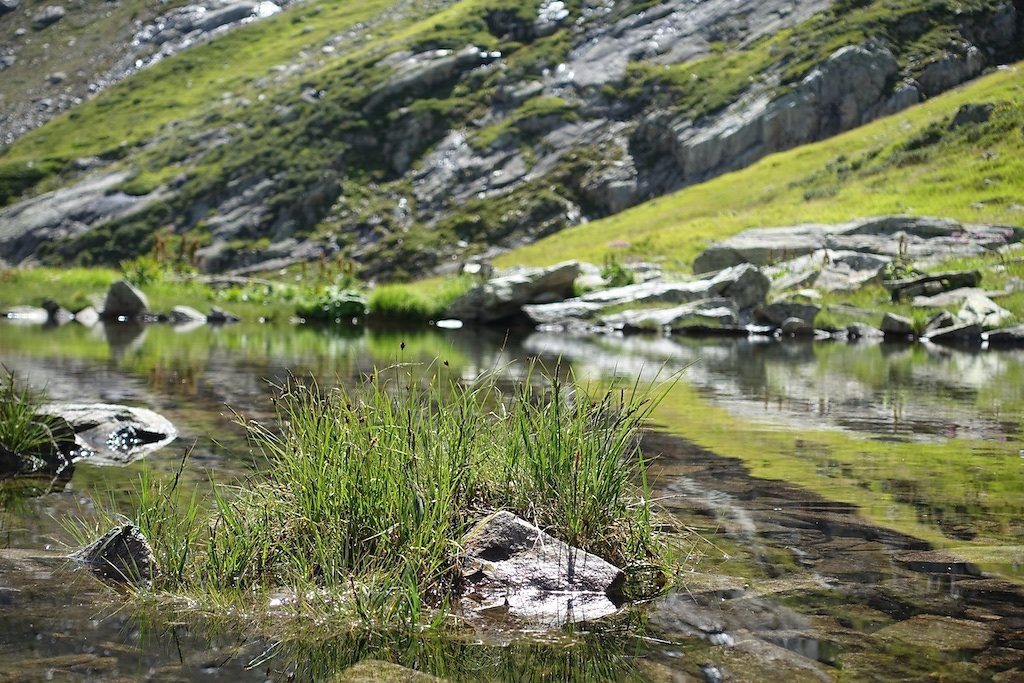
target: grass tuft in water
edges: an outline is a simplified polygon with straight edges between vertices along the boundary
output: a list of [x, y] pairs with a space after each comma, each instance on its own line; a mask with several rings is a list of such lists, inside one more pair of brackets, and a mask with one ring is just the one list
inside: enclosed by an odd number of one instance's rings
[[[178, 491], [177, 482], [143, 478], [137, 524], [151, 541], [162, 571], [155, 585], [158, 590], [215, 599], [285, 590], [302, 602], [322, 602], [322, 612], [335, 611], [340, 603], [363, 623], [381, 625], [426, 623], [440, 615], [458, 588], [457, 556], [461, 536], [479, 519], [497, 509], [509, 510], [540, 525], [551, 534], [627, 568], [643, 567], [643, 587], [634, 583], [638, 594], [647, 594], [668, 567], [652, 521], [637, 435], [658, 399], [635, 386], [592, 394], [569, 380], [533, 372], [510, 389], [489, 374], [468, 385], [447, 378], [441, 367], [432, 368], [430, 381], [414, 381], [406, 365], [371, 375], [358, 389], [331, 388], [294, 378], [277, 388], [275, 424], [239, 419], [266, 460], [265, 468], [243, 487], [214, 486], [212, 505]], [[651, 564], [661, 568], [652, 579]]]

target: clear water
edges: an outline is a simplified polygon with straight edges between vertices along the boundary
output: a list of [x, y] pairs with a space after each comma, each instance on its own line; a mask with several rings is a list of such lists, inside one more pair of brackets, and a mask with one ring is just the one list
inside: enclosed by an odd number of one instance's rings
[[[177, 332], [169, 326], [47, 329], [2, 325], [0, 329], [0, 362], [57, 400], [118, 402], [150, 407], [176, 423], [181, 438], [144, 462], [117, 469], [79, 464], [67, 481], [0, 481], [0, 680], [325, 680], [363, 659], [385, 660], [454, 680], [919, 680], [1011, 680], [1024, 675], [1024, 527], [1023, 354], [1016, 352], [961, 352], [926, 347], [570, 336], [498, 330], [330, 330], [242, 325]], [[142, 467], [173, 473], [186, 446], [195, 445], [187, 477], [245, 478], [257, 465], [232, 417], [233, 409], [255, 419], [268, 418], [272, 388], [290, 373], [315, 375], [323, 382], [353, 383], [375, 367], [446, 360], [466, 379], [496, 367], [516, 378], [530, 359], [570, 366], [581, 382], [666, 378], [686, 367], [656, 411], [657, 428], [644, 439], [652, 483], [687, 562], [678, 590], [611, 621], [571, 633], [467, 633], [462, 637], [298, 637], [280, 643], [198, 619], [173, 622], [126, 608], [118, 595], [62, 558], [74, 541], [63, 521], [127, 497]]]

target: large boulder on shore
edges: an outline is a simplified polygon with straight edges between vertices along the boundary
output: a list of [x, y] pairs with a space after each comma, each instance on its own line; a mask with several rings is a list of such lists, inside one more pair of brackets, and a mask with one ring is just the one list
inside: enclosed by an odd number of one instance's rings
[[499, 609], [512, 617], [553, 627], [570, 622], [594, 619], [615, 612], [625, 580], [623, 571], [599, 557], [568, 545], [508, 511], [499, 511], [481, 521], [463, 539], [460, 560], [467, 597], [475, 603], [473, 610]]
[[546, 268], [523, 268], [490, 280], [474, 287], [451, 304], [446, 311], [446, 317], [469, 321], [492, 322], [520, 315], [524, 305], [546, 303], [563, 300], [572, 295], [574, 281], [581, 271], [578, 261], [568, 261]]
[[130, 320], [138, 319], [149, 311], [148, 301], [144, 293], [126, 280], [122, 279], [114, 282], [108, 290], [101, 315], [104, 320], [117, 320], [123, 318]]

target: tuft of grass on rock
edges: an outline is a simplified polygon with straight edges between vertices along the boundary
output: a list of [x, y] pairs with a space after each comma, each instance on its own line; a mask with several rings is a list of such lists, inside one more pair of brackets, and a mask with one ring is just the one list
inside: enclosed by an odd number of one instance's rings
[[525, 381], [504, 390], [492, 374], [466, 386], [435, 367], [429, 380], [414, 381], [402, 366], [374, 373], [359, 388], [326, 388], [294, 377], [277, 389], [275, 424], [239, 419], [266, 462], [264, 469], [241, 489], [215, 485], [212, 506], [178, 490], [177, 482], [143, 479], [137, 523], [151, 542], [161, 569], [153, 587], [160, 592], [187, 595], [218, 604], [234, 595], [251, 606], [253, 596], [284, 589], [313, 599], [325, 610], [342, 610], [367, 625], [429, 624], [452, 602], [461, 580], [456, 561], [461, 537], [478, 519], [501, 508], [535, 522], [551, 534], [627, 568], [640, 567], [633, 578], [636, 594], [649, 594], [667, 566], [653, 523], [637, 434], [659, 398], [634, 387], [591, 394], [555, 373], [549, 379], [531, 371]]

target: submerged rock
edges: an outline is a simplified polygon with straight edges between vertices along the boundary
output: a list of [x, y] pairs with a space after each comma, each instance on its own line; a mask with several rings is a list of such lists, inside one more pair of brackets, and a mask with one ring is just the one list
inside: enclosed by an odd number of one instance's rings
[[623, 571], [599, 557], [568, 545], [544, 532], [537, 527], [507, 511], [500, 511], [484, 519], [463, 538], [460, 560], [467, 599], [476, 602], [475, 611], [498, 610], [511, 617], [552, 626], [598, 618], [616, 612], [625, 578]]
[[89, 566], [92, 571], [103, 578], [113, 581], [134, 584], [147, 583], [151, 581], [156, 568], [156, 561], [150, 544], [137, 526], [129, 523], [112, 529], [91, 544], [75, 553], [72, 557]]
[[929, 615], [918, 615], [884, 628], [877, 632], [876, 637], [885, 640], [894, 639], [913, 646], [941, 651], [979, 650], [985, 647], [992, 638], [992, 630], [990, 626], [979, 622], [945, 616]]

